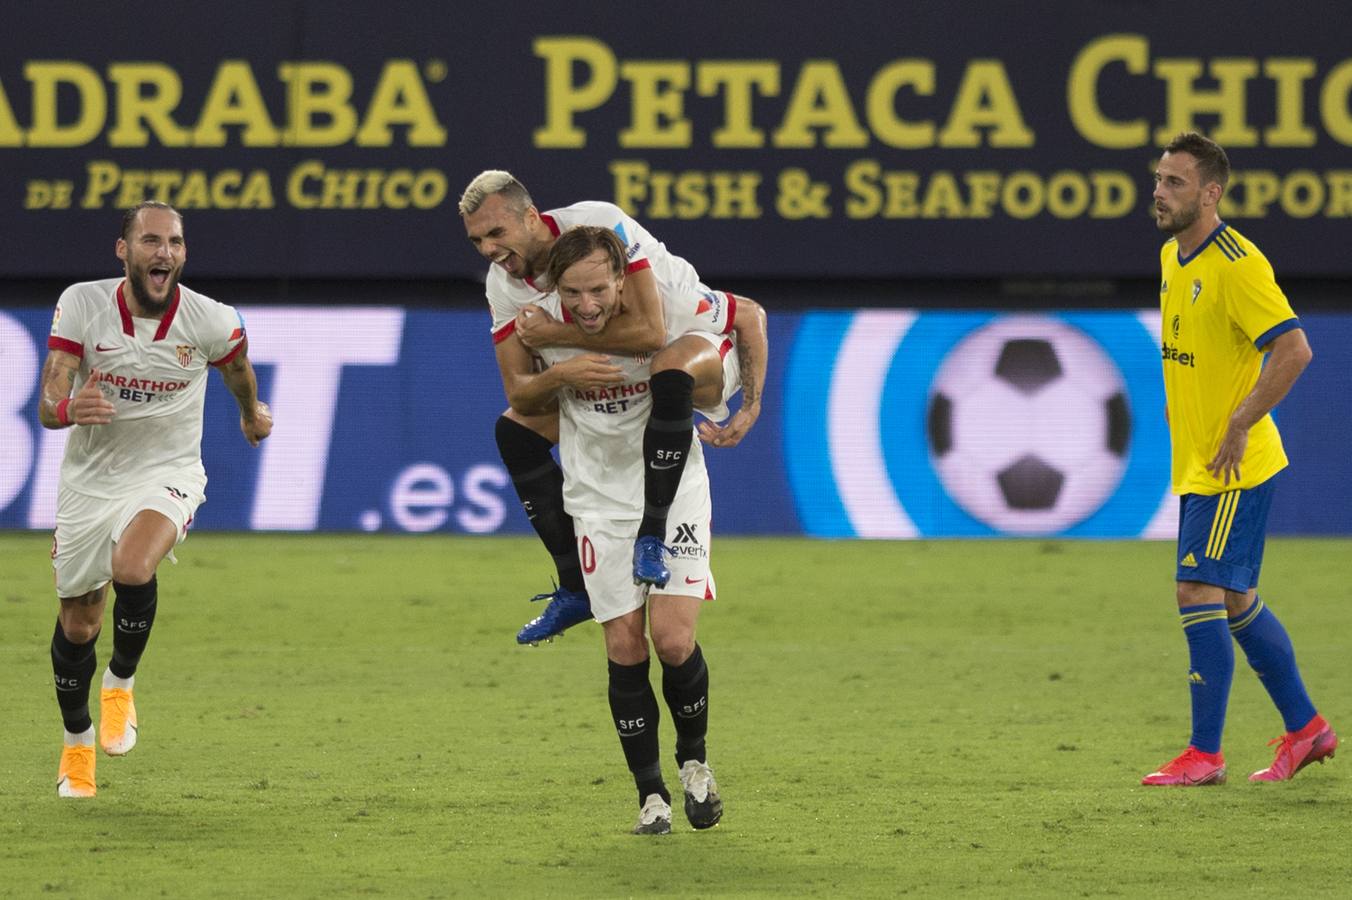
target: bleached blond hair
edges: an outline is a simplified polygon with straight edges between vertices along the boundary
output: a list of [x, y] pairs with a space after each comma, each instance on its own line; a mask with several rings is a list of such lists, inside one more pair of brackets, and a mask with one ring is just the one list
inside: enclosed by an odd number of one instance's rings
[[510, 173], [503, 170], [486, 170], [474, 178], [464, 190], [458, 204], [459, 212], [462, 217], [476, 212], [490, 195], [502, 195], [511, 209], [519, 213], [524, 213], [533, 203], [529, 193], [523, 184]]

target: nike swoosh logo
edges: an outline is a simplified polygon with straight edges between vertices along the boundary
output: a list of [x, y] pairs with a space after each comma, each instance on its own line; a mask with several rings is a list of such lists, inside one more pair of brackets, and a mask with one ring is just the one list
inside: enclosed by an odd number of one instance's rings
[[107, 352], [119, 349], [121, 348], [117, 345], [106, 347], [100, 344], [96, 343], [95, 349], [99, 352]]
[[680, 463], [675, 463], [675, 462], [663, 465], [660, 465], [655, 462], [650, 463], [650, 468], [657, 470], [668, 470], [676, 467]]
[[705, 581], [707, 579], [699, 578], [694, 578], [686, 577], [685, 580], [686, 583], [691, 585], [700, 583]]

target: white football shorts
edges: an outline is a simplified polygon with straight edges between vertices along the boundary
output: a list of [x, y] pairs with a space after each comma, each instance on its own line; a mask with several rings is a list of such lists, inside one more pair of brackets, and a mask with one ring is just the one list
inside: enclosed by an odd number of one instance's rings
[[[112, 577], [112, 548], [137, 513], [147, 509], [159, 512], [175, 524], [177, 532], [176, 546], [186, 538], [188, 528], [204, 496], [191, 487], [179, 485], [148, 484], [120, 499], [97, 498], [62, 487], [58, 491], [57, 519], [52, 554], [58, 598], [71, 598], [83, 595], [108, 583]], [[171, 550], [168, 559], [176, 562]]]
[[723, 387], [722, 402], [716, 407], [709, 409], [695, 409], [698, 413], [713, 422], [721, 423], [730, 416], [728, 402], [741, 388], [740, 362], [731, 336], [699, 331], [689, 332], [708, 341], [722, 354], [723, 370]]
[[716, 587], [710, 568], [710, 527], [711, 505], [708, 491], [693, 491], [685, 496], [678, 495], [669, 512], [666, 545], [674, 551], [667, 559], [672, 578], [664, 589], [633, 584], [633, 547], [640, 521], [633, 520], [577, 519], [579, 550], [586, 585], [594, 617], [599, 623], [611, 620], [644, 606], [650, 591], [654, 595], [688, 596], [708, 600], [716, 598]]

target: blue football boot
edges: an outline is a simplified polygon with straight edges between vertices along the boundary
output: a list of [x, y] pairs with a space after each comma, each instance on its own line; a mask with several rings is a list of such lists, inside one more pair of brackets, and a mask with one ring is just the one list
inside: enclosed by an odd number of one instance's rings
[[531, 598], [533, 602], [546, 599], [550, 601], [542, 614], [525, 625], [517, 634], [517, 643], [534, 645], [544, 641], [550, 641], [570, 627], [592, 619], [588, 594], [584, 591], [575, 592], [562, 588], [557, 588], [551, 592], [539, 594]]
[[664, 555], [671, 552], [657, 536], [646, 535], [638, 538], [634, 544], [633, 565], [633, 580], [636, 585], [647, 584], [660, 588], [665, 587], [672, 575], [664, 560]]

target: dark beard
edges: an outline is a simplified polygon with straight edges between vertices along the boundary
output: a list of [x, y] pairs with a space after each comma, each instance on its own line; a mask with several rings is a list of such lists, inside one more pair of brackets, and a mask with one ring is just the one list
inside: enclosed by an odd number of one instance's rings
[[133, 293], [142, 311], [152, 316], [157, 316], [166, 312], [170, 303], [176, 294], [178, 283], [178, 276], [171, 276], [167, 284], [167, 291], [163, 302], [157, 302], [151, 298], [144, 273], [134, 274], [129, 272], [127, 276], [132, 288]]
[[1200, 207], [1181, 210], [1179, 214], [1171, 217], [1170, 223], [1167, 227], [1157, 216], [1156, 222], [1159, 229], [1174, 236], [1191, 227], [1200, 218], [1201, 212]]

